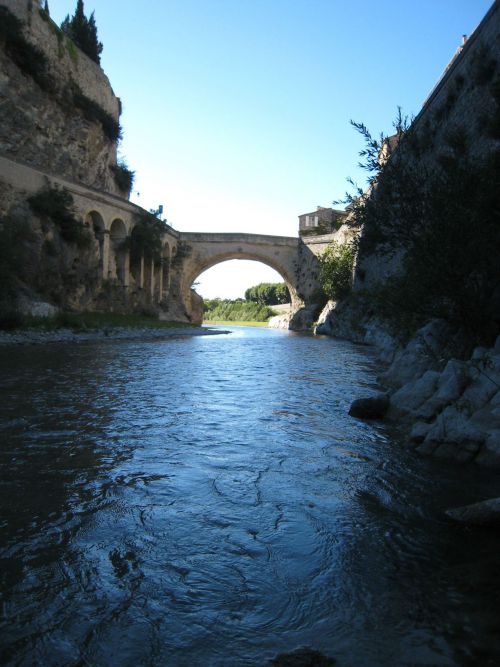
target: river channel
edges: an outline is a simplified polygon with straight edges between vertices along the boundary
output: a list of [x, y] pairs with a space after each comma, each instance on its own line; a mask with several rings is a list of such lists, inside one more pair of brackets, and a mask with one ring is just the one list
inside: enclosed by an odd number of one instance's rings
[[85, 666], [262, 667], [274, 656], [306, 645], [336, 659], [338, 667], [467, 666], [500, 665], [500, 533], [490, 530], [466, 527], [447, 521], [444, 509], [500, 494], [500, 476], [473, 466], [460, 466], [417, 458], [384, 425], [352, 419], [347, 414], [352, 399], [375, 391], [376, 364], [366, 349], [344, 342], [279, 331], [241, 327], [230, 334], [143, 342], [56, 344], [0, 348], [0, 551], [1, 605], [0, 665]]

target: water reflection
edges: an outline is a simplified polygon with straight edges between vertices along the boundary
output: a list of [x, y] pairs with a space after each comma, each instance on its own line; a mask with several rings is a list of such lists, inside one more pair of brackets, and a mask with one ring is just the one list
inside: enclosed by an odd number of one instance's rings
[[339, 665], [450, 665], [497, 664], [500, 653], [496, 630], [500, 577], [494, 556], [499, 546], [497, 535], [454, 526], [443, 519], [442, 508], [500, 492], [496, 477], [464, 468], [446, 468], [410, 456], [380, 427], [350, 419], [346, 411], [353, 397], [374, 387], [373, 364], [364, 351], [348, 344], [268, 331], [243, 329], [231, 336], [158, 342], [42, 347], [0, 351], [2, 405], [2, 481], [0, 485], [3, 607], [2, 664], [23, 665], [261, 665], [277, 653], [307, 644], [337, 658]]

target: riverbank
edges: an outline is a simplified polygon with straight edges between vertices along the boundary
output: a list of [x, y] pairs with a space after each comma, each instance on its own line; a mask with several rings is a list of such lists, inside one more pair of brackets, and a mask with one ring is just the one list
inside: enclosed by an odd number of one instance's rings
[[254, 321], [244, 321], [214, 320], [208, 320], [203, 322], [204, 325], [230, 326], [242, 326], [265, 327], [269, 326], [267, 321], [262, 322]]
[[173, 337], [213, 335], [228, 333], [228, 331], [183, 323], [159, 320], [149, 316], [91, 313], [64, 313], [52, 318], [25, 318], [22, 325], [8, 330], [0, 330], [0, 346], [13, 345], [26, 345], [61, 342], [107, 341], [124, 340], [155, 340]]
[[443, 320], [433, 320], [417, 331], [405, 345], [399, 344], [377, 318], [366, 319], [356, 302], [352, 301], [339, 305], [329, 302], [320, 317], [314, 333], [347, 339], [359, 343], [372, 345], [386, 370], [379, 378], [387, 392], [368, 403], [368, 418], [373, 418], [369, 411], [376, 410], [378, 417], [403, 427], [406, 433], [406, 444], [418, 454], [461, 463], [472, 462], [484, 466], [500, 468], [500, 335], [490, 347], [476, 347], [468, 352], [463, 335]]

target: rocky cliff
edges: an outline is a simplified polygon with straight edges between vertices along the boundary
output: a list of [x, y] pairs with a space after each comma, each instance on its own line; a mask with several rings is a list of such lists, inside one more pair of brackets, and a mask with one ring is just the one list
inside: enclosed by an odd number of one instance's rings
[[1, 0], [0, 63], [0, 152], [11, 159], [22, 162], [48, 173], [101, 190], [127, 196], [127, 192], [117, 186], [114, 170], [116, 164], [120, 103], [101, 68], [74, 45], [39, 7], [38, 3], [25, 0]]
[[500, 4], [496, 1], [478, 28], [456, 54], [415, 120], [398, 130], [398, 143], [390, 141], [383, 145], [370, 189], [355, 205], [350, 222], [359, 231], [359, 250], [352, 294], [339, 303], [329, 302], [319, 319], [315, 332], [375, 345], [389, 368], [383, 379], [388, 389], [388, 416], [408, 425], [408, 442], [422, 454], [499, 466], [500, 462], [499, 362], [500, 304], [500, 205], [498, 185], [500, 178]]

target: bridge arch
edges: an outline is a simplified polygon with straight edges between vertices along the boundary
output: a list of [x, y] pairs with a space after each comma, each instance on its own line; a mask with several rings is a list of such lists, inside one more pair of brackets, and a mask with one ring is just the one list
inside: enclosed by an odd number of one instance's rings
[[219, 264], [232, 260], [248, 260], [261, 263], [273, 269], [280, 275], [287, 286], [290, 292], [292, 304], [297, 303], [300, 301], [296, 288], [294, 276], [278, 262], [273, 261], [256, 253], [245, 252], [239, 253], [231, 252], [233, 253], [222, 253], [214, 256], [201, 264], [191, 272], [186, 273], [183, 288], [184, 295], [186, 290], [190, 290], [193, 284], [201, 274]]
[[190, 287], [200, 274], [216, 265], [229, 260], [239, 259], [260, 262], [273, 269], [282, 277], [290, 292], [293, 310], [298, 310], [303, 304], [298, 288], [298, 279], [297, 264], [299, 239], [290, 237], [280, 237], [246, 234], [209, 234], [181, 233], [179, 252], [182, 259], [182, 265], [180, 291], [187, 311], [191, 317], [199, 318], [199, 298]]

